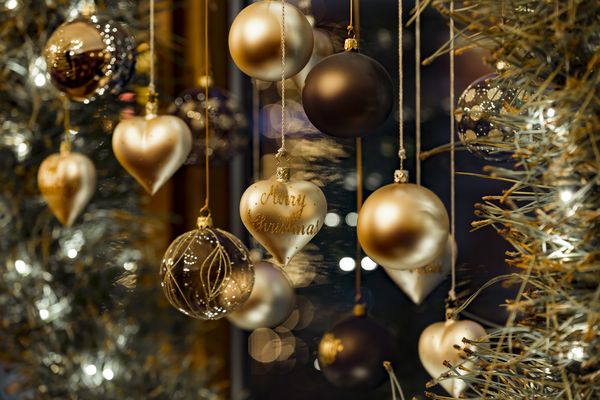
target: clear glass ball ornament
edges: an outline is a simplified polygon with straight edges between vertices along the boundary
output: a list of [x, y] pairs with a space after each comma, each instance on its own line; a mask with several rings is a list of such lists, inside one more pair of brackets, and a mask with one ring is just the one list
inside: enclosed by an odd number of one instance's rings
[[210, 218], [200, 217], [198, 229], [185, 233], [174, 240], [164, 255], [160, 271], [161, 285], [165, 295], [170, 304], [181, 312], [191, 317], [204, 320], [212, 320], [219, 319], [240, 307], [250, 296], [254, 283], [254, 268], [248, 250], [239, 239], [227, 232], [213, 227]]

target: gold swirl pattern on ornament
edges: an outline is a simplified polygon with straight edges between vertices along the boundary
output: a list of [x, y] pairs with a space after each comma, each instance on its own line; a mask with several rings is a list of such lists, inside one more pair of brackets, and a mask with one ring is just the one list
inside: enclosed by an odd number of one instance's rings
[[[212, 229], [208, 229], [190, 231], [187, 236], [177, 244], [172, 253], [180, 256], [176, 259], [168, 259], [165, 265], [166, 269], [163, 281], [166, 296], [168, 301], [183, 312], [195, 318], [206, 319], [207, 315], [196, 311], [197, 307], [191, 303], [173, 273], [173, 269], [181, 262], [187, 265], [196, 263], [197, 257], [189, 250], [194, 242], [202, 239], [200, 235], [208, 235], [208, 243], [215, 246], [202, 263], [198, 271], [201, 289], [204, 296], [202, 300], [207, 309], [207, 314], [211, 314], [214, 302], [226, 287], [232, 274], [231, 259], [225, 248], [221, 243], [217, 234]], [[218, 230], [239, 249], [240, 245], [234, 237], [226, 232]]]

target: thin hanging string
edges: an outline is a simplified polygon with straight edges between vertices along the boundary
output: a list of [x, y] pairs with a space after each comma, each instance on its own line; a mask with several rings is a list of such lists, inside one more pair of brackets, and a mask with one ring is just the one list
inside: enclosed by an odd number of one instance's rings
[[152, 98], [156, 93], [155, 78], [155, 0], [150, 0], [150, 28], [149, 26], [150, 34], [150, 77], [149, 90]]
[[[357, 189], [357, 213], [360, 213], [363, 201], [363, 176], [362, 153], [362, 141], [360, 137], [355, 138], [356, 156]], [[358, 234], [356, 240], [355, 276], [355, 303], [362, 303], [361, 277], [361, 258], [362, 252], [360, 244], [358, 240]]]
[[399, 150], [398, 154], [399, 160], [400, 171], [404, 170], [404, 161], [406, 158], [406, 151], [404, 145], [404, 119], [403, 104], [404, 96], [403, 79], [404, 79], [403, 62], [403, 4], [402, 0], [398, 0], [398, 60], [399, 66], [398, 70], [399, 86], [399, 96], [398, 100], [399, 104]]
[[276, 158], [280, 160], [286, 156], [287, 152], [285, 145], [285, 132], [286, 128], [285, 123], [286, 93], [285, 83], [286, 67], [286, 1], [282, 0], [281, 13], [281, 27], [280, 25], [281, 47], [281, 146], [277, 152]]
[[260, 128], [259, 124], [260, 110], [260, 95], [257, 84], [257, 80], [253, 78], [252, 83], [252, 114], [253, 122], [252, 133], [252, 137], [253, 167], [253, 181], [256, 182], [260, 179]]
[[399, 394], [401, 400], [406, 400], [401, 386], [399, 382], [393, 369], [392, 364], [388, 361], [384, 361], [383, 365], [387, 372], [388, 372], [392, 394], [392, 399], [397, 400], [397, 394]]
[[420, 17], [421, 13], [420, 4], [420, 0], [416, 0], [415, 9], [416, 7], [415, 26], [415, 132], [416, 140], [415, 138], [416, 156], [416, 183], [421, 186], [421, 158], [420, 160], [421, 152], [421, 21]]
[[201, 208], [200, 213], [210, 215], [209, 202], [210, 204], [210, 173], [209, 150], [209, 78], [208, 80], [209, 72], [209, 33], [208, 24], [209, 0], [205, 0], [204, 15], [204, 56], [205, 80], [204, 84], [205, 96], [204, 102], [205, 102], [204, 114], [205, 136], [205, 147], [204, 151], [205, 155], [205, 199], [204, 206]]
[[[451, 148], [450, 155], [450, 187], [451, 192], [450, 196], [451, 206], [451, 233], [454, 241], [456, 244], [455, 226], [455, 212], [455, 190], [455, 126], [454, 118], [455, 108], [455, 77], [454, 42], [455, 38], [454, 33], [454, 22], [453, 18], [454, 6], [454, 0], [450, 1], [450, 16], [449, 33], [450, 49], [449, 53], [450, 87], [449, 91], [450, 111], [450, 144]], [[451, 301], [456, 301], [456, 245], [451, 246], [451, 247], [451, 288], [448, 294]]]
[[70, 101], [68, 97], [64, 96], [63, 102], [64, 114], [63, 120], [64, 128], [64, 133], [63, 140], [60, 147], [61, 152], [71, 152], [71, 137], [70, 114]]

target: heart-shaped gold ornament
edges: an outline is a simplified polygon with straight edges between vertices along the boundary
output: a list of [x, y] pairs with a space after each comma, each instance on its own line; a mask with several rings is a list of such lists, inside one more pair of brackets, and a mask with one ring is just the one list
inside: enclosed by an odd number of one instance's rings
[[[482, 326], [475, 322], [467, 320], [459, 321], [450, 319], [444, 322], [437, 322], [427, 327], [420, 336], [418, 347], [420, 360], [427, 371], [432, 377], [437, 378], [449, 370], [442, 364], [446, 361], [455, 366], [462, 362], [461, 353], [464, 357], [464, 351], [456, 349], [454, 346], [458, 344], [462, 349], [474, 347], [466, 344], [462, 341], [464, 337], [470, 340], [478, 340], [487, 334]], [[455, 378], [440, 380], [440, 385], [449, 393], [454, 397], [459, 397], [467, 390], [467, 384], [462, 380]], [[472, 363], [467, 361], [463, 365], [467, 370], [471, 368]], [[462, 369], [457, 369], [457, 373], [462, 373]]]
[[189, 128], [184, 121], [177, 117], [168, 115], [158, 116], [156, 103], [147, 103], [146, 117], [135, 117], [120, 122], [115, 129], [112, 140], [113, 151], [117, 159], [124, 169], [135, 178], [144, 189], [152, 195], [180, 168], [190, 153], [192, 146], [192, 136]]
[[383, 268], [388, 275], [407, 296], [417, 305], [421, 304], [425, 299], [440, 283], [444, 281], [450, 272], [453, 262], [452, 258], [453, 250], [453, 246], [456, 250], [456, 243], [450, 234], [443, 254], [439, 256], [437, 260], [424, 267], [406, 270], [402, 269], [393, 269]]
[[72, 225], [75, 220], [83, 210], [95, 192], [96, 178], [95, 166], [89, 158], [82, 154], [66, 150], [67, 146], [63, 146], [60, 153], [49, 155], [42, 163], [38, 171], [38, 187], [50, 209], [59, 221], [67, 227]]
[[294, 255], [302, 249], [321, 229], [327, 210], [327, 203], [324, 195], [320, 188], [311, 182], [300, 180], [290, 180], [289, 168], [279, 167], [275, 176], [270, 179], [256, 182], [245, 191], [240, 202], [240, 213], [242, 221], [254, 238], [268, 250], [279, 264], [287, 265]]

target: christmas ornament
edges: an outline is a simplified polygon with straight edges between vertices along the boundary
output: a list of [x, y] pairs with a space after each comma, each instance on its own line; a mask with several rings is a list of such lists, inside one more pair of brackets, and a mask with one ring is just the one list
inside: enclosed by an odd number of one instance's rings
[[82, 154], [70, 151], [68, 145], [63, 143], [60, 154], [52, 154], [43, 161], [38, 172], [38, 187], [50, 209], [59, 221], [67, 227], [71, 226], [75, 220], [83, 210], [95, 192], [96, 172], [94, 165], [89, 158]]
[[[486, 335], [485, 329], [475, 322], [466, 320], [460, 321], [450, 319], [444, 322], [438, 322], [431, 325], [424, 330], [420, 337], [418, 346], [420, 359], [427, 372], [435, 379], [449, 370], [442, 364], [447, 361], [454, 366], [462, 362], [461, 355], [464, 352], [454, 347], [457, 346], [470, 349], [474, 347], [463, 343], [463, 338], [471, 340], [476, 340]], [[454, 397], [460, 397], [467, 390], [467, 385], [464, 381], [454, 378], [440, 381], [441, 386]], [[463, 367], [467, 370], [471, 369], [472, 363], [466, 362]], [[457, 373], [464, 373], [461, 369], [457, 369]]]
[[266, 248], [280, 264], [287, 265], [294, 255], [302, 249], [321, 229], [327, 210], [327, 204], [324, 194], [317, 186], [310, 182], [301, 180], [290, 180], [290, 168], [278, 167], [276, 176], [270, 179], [257, 182], [248, 188], [244, 193], [240, 201], [240, 215], [243, 222], [254, 238]]
[[375, 321], [364, 314], [364, 307], [357, 305], [355, 309], [355, 315], [337, 324], [322, 336], [318, 350], [319, 367], [329, 382], [341, 388], [356, 390], [371, 390], [381, 385], [389, 377], [383, 363], [387, 361], [393, 363], [398, 359], [396, 344], [386, 329]]
[[127, 84], [133, 75], [136, 61], [136, 46], [134, 38], [128, 34], [122, 25], [103, 16], [92, 15], [88, 17], [81, 17], [63, 24], [56, 29], [46, 44], [44, 51], [44, 55], [51, 80], [56, 87], [70, 96], [72, 100], [87, 102], [94, 100], [97, 96], [101, 96], [109, 93], [118, 94]]
[[174, 240], [164, 255], [160, 271], [161, 285], [165, 295], [170, 304], [181, 312], [191, 317], [206, 320], [218, 319], [240, 307], [250, 296], [254, 281], [254, 272], [248, 249], [232, 234], [212, 227], [212, 220], [209, 216], [198, 218], [198, 229], [185, 233]]
[[513, 133], [511, 128], [500, 124], [496, 121], [501, 115], [511, 113], [510, 109], [513, 108], [517, 89], [506, 89], [498, 84], [498, 75], [490, 74], [478, 79], [466, 88], [460, 97], [454, 114], [457, 124], [459, 137], [464, 146], [472, 153], [490, 161], [504, 161], [510, 159], [512, 146], [509, 142], [513, 139]]
[[[282, 1], [262, 0], [249, 5], [238, 14], [232, 23], [229, 35], [229, 49], [234, 63], [245, 73], [254, 78], [266, 81], [278, 81], [281, 77], [281, 31], [283, 22]], [[300, 10], [291, 4], [285, 4], [285, 48], [287, 67], [285, 73], [285, 78], [289, 78], [301, 71], [310, 59], [313, 49], [313, 34], [311, 26], [306, 18]]]
[[[443, 253], [433, 262], [421, 268], [407, 270], [403, 269], [395, 269], [383, 268], [388, 275], [415, 304], [419, 305], [440, 283], [444, 281], [450, 272], [453, 262], [453, 254], [456, 255], [456, 244], [451, 235], [448, 235], [446, 246]], [[453, 252], [452, 246], [455, 248]]]
[[324, 58], [333, 54], [333, 44], [328, 34], [324, 31], [314, 27], [314, 17], [307, 17], [313, 28], [314, 45], [311, 57], [305, 67], [298, 73], [291, 78], [296, 86], [301, 90], [303, 89], [307, 77], [310, 71]]
[[388, 269], [401, 269], [408, 270], [422, 267], [432, 263], [441, 255], [448, 240], [449, 224], [448, 214], [441, 200], [431, 191], [421, 186], [399, 181], [380, 188], [368, 197], [359, 213], [357, 225], [358, 239], [365, 252], [372, 260]]
[[363, 136], [372, 133], [383, 124], [392, 111], [393, 99], [392, 80], [383, 66], [373, 59], [357, 52], [356, 39], [347, 39], [345, 52], [329, 56], [313, 67], [307, 76], [302, 94], [302, 98], [305, 111], [309, 119], [316, 128], [329, 135], [344, 138]]
[[185, 161], [192, 147], [192, 137], [189, 127], [180, 119], [170, 115], [157, 116], [157, 102], [151, 101], [146, 105], [146, 117], [134, 117], [120, 122], [115, 129], [112, 140], [113, 150], [118, 161], [140, 184], [147, 192], [153, 195], [177, 170]]
[[[247, 128], [247, 119], [237, 100], [226, 91], [213, 85], [212, 80], [208, 77], [209, 85], [209, 97], [208, 97], [210, 136], [208, 154], [212, 162], [228, 163], [232, 156], [242, 151], [248, 145]], [[182, 119], [193, 132], [203, 131], [205, 127], [204, 114], [201, 110], [206, 106], [204, 90], [205, 78], [199, 87], [186, 90], [178, 96], [169, 108], [168, 112]], [[200, 141], [195, 141], [186, 164], [198, 164], [204, 157], [204, 147]]]
[[242, 329], [249, 330], [254, 330], [260, 328], [269, 328], [277, 326], [284, 322], [289, 316], [292, 311], [295, 304], [295, 299], [294, 290], [290, 281], [281, 268], [269, 262], [262, 261], [254, 265], [255, 278], [254, 285], [250, 296], [242, 306], [237, 310], [228, 315], [227, 319], [236, 326]]

